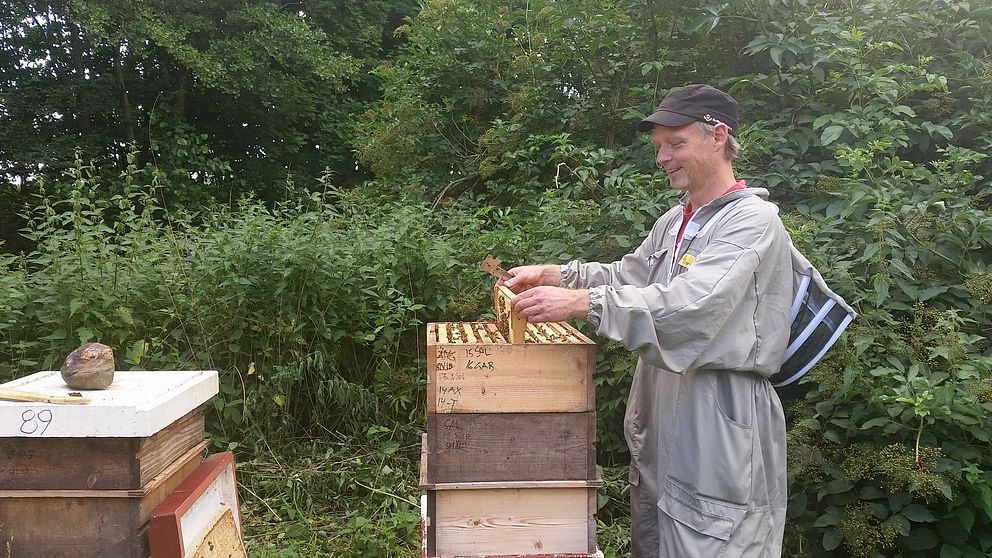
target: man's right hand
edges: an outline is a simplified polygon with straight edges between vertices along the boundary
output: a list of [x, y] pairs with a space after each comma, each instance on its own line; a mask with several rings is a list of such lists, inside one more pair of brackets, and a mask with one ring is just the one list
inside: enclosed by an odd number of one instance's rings
[[561, 269], [559, 265], [528, 265], [511, 268], [508, 271], [513, 277], [502, 282], [506, 286], [515, 293], [519, 293], [536, 286], [548, 286], [557, 287], [561, 286]]

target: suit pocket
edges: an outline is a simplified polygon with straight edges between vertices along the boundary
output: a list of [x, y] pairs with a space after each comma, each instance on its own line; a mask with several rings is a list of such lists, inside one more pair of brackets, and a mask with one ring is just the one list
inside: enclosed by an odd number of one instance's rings
[[716, 557], [726, 550], [731, 535], [746, 513], [746, 507], [721, 501], [696, 494], [674, 479], [668, 478], [658, 504], [659, 512], [659, 526], [661, 537], [662, 555], [685, 557]]
[[648, 268], [649, 268], [647, 285], [658, 282], [663, 275], [659, 275], [667, 266], [666, 257], [669, 251], [668, 247], [650, 254], [647, 259]]
[[[752, 427], [735, 419], [751, 421], [753, 403], [745, 399], [749, 391], [739, 395], [740, 404], [719, 400], [719, 383], [726, 380], [727, 373], [720, 372], [701, 371], [683, 378], [685, 397], [679, 401], [677, 431], [671, 443], [669, 475], [683, 485], [691, 487], [693, 492], [723, 501], [741, 505], [748, 502], [751, 494], [753, 447], [754, 432]], [[732, 419], [727, 412], [735, 414]]]

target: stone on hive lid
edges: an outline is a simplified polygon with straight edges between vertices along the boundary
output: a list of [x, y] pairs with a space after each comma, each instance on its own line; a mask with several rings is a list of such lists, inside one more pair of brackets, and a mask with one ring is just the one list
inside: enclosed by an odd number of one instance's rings
[[113, 382], [115, 369], [114, 355], [111, 347], [98, 343], [87, 343], [72, 351], [67, 357], [60, 370], [62, 377], [68, 386], [75, 389], [92, 390], [106, 389]]

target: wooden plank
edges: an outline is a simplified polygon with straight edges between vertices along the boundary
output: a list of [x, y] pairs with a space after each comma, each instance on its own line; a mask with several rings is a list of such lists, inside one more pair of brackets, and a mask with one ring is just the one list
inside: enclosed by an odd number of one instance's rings
[[[588, 552], [592, 553], [597, 550], [597, 536], [596, 532], [597, 528], [597, 522], [595, 520], [588, 522], [588, 532], [587, 539], [589, 542]], [[588, 505], [588, 516], [595, 518], [598, 508], [598, 499], [596, 490], [590, 490], [587, 497]]]
[[[422, 494], [420, 500], [420, 533], [421, 539], [420, 558], [452, 558], [450, 557], [438, 557], [428, 552], [428, 548], [435, 548], [433, 536], [430, 532], [429, 526], [431, 522], [427, 511], [435, 506], [432, 492]], [[603, 553], [597, 549], [594, 553], [567, 553], [545, 554], [515, 554], [511, 555], [501, 554], [477, 555], [469, 558], [604, 558]], [[429, 494], [431, 499], [429, 503]]]
[[200, 455], [208, 443], [203, 442], [165, 469], [146, 486], [139, 490], [0, 490], [0, 549], [9, 550], [9, 556], [21, 558], [146, 558], [150, 555], [148, 541], [144, 528], [153, 508], [163, 501], [200, 464]]
[[494, 306], [496, 318], [496, 324], [505, 339], [514, 344], [518, 344], [526, 342], [524, 338], [528, 323], [526, 319], [513, 309], [512, 304], [512, 300], [516, 295], [505, 286], [498, 284], [494, 286]]
[[429, 491], [434, 493], [433, 507], [428, 508], [429, 522], [434, 530], [433, 548], [429, 545], [427, 553], [432, 556], [534, 555], [571, 553], [584, 554], [595, 552], [595, 540], [590, 540], [589, 522], [595, 523], [595, 517], [590, 515], [588, 505], [590, 488], [540, 488], [518, 489], [511, 488], [491, 490], [447, 490]]
[[596, 478], [595, 450], [595, 412], [577, 413], [488, 413], [428, 414], [425, 451], [424, 457], [427, 461], [425, 482], [429, 484], [490, 481], [563, 480], [590, 480]]
[[598, 478], [593, 480], [566, 480], [544, 481], [497, 481], [475, 482], [445, 483], [436, 483], [432, 484], [421, 482], [422, 487], [434, 490], [479, 490], [535, 488], [597, 488], [603, 485], [602, 480]]
[[[470, 343], [476, 342], [463, 336], [462, 330], [469, 328], [477, 330], [484, 329], [491, 335], [494, 343], [508, 343], [502, 334], [496, 335], [499, 330], [498, 324], [491, 322], [433, 322], [428, 324], [427, 345]], [[568, 322], [549, 322], [543, 323], [527, 324], [527, 334], [540, 334], [545, 339], [539, 343], [552, 344], [566, 344], [595, 345], [596, 343], [584, 335]]]
[[141, 438], [85, 438], [71, 437], [49, 438], [0, 438], [0, 490], [84, 489], [105, 490], [134, 490], [144, 486], [170, 464], [204, 439], [204, 416], [201, 406], [152, 436]]
[[593, 411], [595, 407], [593, 376], [595, 365], [596, 344], [534, 344], [490, 344], [457, 342], [449, 344], [428, 344], [428, 413], [553, 412], [576, 412]]
[[423, 512], [426, 517], [425, 525], [426, 535], [426, 548], [425, 554], [428, 556], [436, 556], [436, 542], [437, 538], [436, 527], [436, 522], [430, 516], [431, 510], [436, 510], [436, 491], [428, 490], [424, 499], [425, 505]]
[[205, 435], [205, 420], [202, 406], [201, 406], [153, 436], [137, 440], [138, 449], [136, 453], [135, 476], [139, 479], [138, 486], [143, 486], [190, 449], [203, 440]]
[[[73, 391], [64, 396], [39, 394], [29, 392], [9, 390], [0, 390], [0, 400], [19, 402], [29, 402], [59, 404], [87, 404], [92, 401], [88, 398], [82, 396], [79, 392]], [[75, 392], [77, 395], [70, 395]]]

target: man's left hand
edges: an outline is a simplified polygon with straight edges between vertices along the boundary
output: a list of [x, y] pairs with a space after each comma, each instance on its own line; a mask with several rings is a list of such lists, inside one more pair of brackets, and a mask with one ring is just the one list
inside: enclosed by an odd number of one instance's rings
[[512, 302], [514, 309], [532, 323], [561, 321], [572, 317], [585, 319], [589, 310], [589, 291], [585, 289], [569, 289], [557, 287], [539, 286], [525, 291], [514, 297]]

